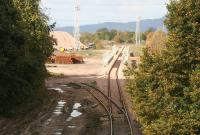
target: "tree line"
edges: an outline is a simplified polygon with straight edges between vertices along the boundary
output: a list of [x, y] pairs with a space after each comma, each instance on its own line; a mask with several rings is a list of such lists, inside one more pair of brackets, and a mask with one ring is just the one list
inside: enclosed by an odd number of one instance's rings
[[[81, 42], [85, 44], [93, 43], [97, 44], [101, 41], [103, 40], [108, 41], [114, 41], [116, 43], [131, 43], [131, 44], [135, 43], [135, 32], [121, 31], [116, 30], [112, 29], [114, 30], [108, 30], [107, 28], [103, 28], [98, 30], [94, 33], [82, 33], [81, 36]], [[153, 28], [149, 28], [146, 32], [142, 32], [141, 35], [141, 39], [144, 43], [145, 40], [146, 42], [147, 36], [150, 32], [154, 32], [156, 30]]]

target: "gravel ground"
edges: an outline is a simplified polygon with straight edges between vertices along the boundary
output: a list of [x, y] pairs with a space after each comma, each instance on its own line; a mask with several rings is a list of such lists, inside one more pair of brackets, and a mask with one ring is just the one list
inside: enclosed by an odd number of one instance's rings
[[102, 69], [104, 68], [102, 64], [102, 60], [99, 58], [85, 58], [84, 61], [86, 63], [82, 64], [73, 64], [65, 65], [51, 64], [47, 64], [47, 68], [50, 73], [58, 74], [62, 74], [68, 76], [85, 76], [98, 75], [102, 73]]
[[[73, 65], [47, 65], [48, 71], [55, 74], [59, 74], [62, 76], [52, 77], [46, 80], [46, 84], [47, 88], [49, 88], [48, 92], [50, 92], [52, 97], [52, 101], [46, 106], [36, 109], [35, 113], [31, 113], [17, 118], [9, 119], [0, 119], [0, 135], [61, 135], [59, 134], [66, 135], [109, 135], [109, 122], [106, 118], [106, 114], [102, 107], [98, 103], [88, 92], [76, 85], [82, 82], [87, 83], [92, 83], [97, 82], [98, 87], [105, 90], [105, 94], [106, 92], [107, 82], [105, 73], [108, 67], [104, 67], [100, 58], [91, 58], [89, 59], [85, 59], [85, 64]], [[123, 130], [121, 125], [125, 123], [119, 119], [115, 121], [116, 124], [115, 128], [115, 132], [119, 135], [127, 135], [127, 131]], [[124, 77], [120, 76], [119, 80], [122, 80], [122, 84], [124, 84]], [[111, 83], [114, 85], [111, 87], [115, 88], [115, 83]], [[115, 79], [114, 75], [112, 75], [112, 79]]]

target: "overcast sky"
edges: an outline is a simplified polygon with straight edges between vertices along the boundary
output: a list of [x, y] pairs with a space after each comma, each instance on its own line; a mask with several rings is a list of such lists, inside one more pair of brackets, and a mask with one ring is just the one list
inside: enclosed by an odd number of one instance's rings
[[[142, 20], [143, 19], [161, 18], [162, 17], [167, 13], [166, 4], [170, 0], [80, 0], [81, 2], [80, 23], [82, 25], [88, 24], [92, 24], [106, 22], [126, 22], [135, 21], [138, 16], [140, 16]], [[72, 26], [74, 22], [74, 14], [75, 0], [41, 0], [41, 8], [42, 6], [44, 12], [51, 18], [51, 22], [56, 22], [57, 26], [57, 27], [64, 26]]]

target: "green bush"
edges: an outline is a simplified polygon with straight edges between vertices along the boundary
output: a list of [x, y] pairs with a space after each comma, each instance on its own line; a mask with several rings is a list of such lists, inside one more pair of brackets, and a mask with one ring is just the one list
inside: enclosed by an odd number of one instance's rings
[[138, 120], [142, 125], [143, 133], [149, 135], [194, 135], [200, 134], [200, 69], [200, 32], [199, 34], [200, 26], [200, 0], [174, 0], [167, 6], [169, 11], [165, 22], [169, 32], [167, 41], [166, 42], [166, 50], [163, 50], [162, 53], [151, 53], [149, 50], [145, 49], [141, 64], [138, 71], [130, 72], [132, 77], [127, 84], [127, 89], [131, 92], [133, 101], [133, 107], [136, 113]]
[[8, 0], [0, 2], [0, 53], [0, 115], [11, 115], [21, 106], [29, 102], [33, 102], [33, 100], [37, 100], [43, 96], [45, 92], [44, 80], [47, 74], [47, 72], [44, 64], [47, 59], [51, 54], [53, 50], [53, 46], [54, 42], [52, 38], [48, 36], [52, 27], [49, 27], [47, 23], [48, 18], [42, 13], [39, 7], [39, 0], [31, 0], [27, 1], [21, 0]]

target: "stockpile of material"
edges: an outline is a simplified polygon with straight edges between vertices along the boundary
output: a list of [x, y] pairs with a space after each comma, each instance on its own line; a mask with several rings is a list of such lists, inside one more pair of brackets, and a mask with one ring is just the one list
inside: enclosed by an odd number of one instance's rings
[[[54, 31], [53, 33], [52, 31], [50, 35], [53, 36], [54, 39], [56, 39], [57, 43], [58, 44], [53, 47], [57, 49], [57, 50], [61, 50], [65, 49], [66, 50], [70, 50], [77, 49], [77, 45], [76, 47], [74, 36], [73, 38], [69, 33], [65, 32], [58, 31]], [[80, 48], [82, 49], [84, 49], [89, 48], [87, 46], [81, 43], [80, 44]]]
[[84, 62], [82, 57], [81, 56], [77, 56], [73, 54], [69, 54], [62, 52], [55, 52], [53, 56], [50, 58], [49, 63], [56, 64], [73, 64], [82, 63]]

